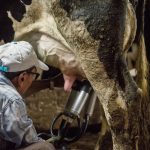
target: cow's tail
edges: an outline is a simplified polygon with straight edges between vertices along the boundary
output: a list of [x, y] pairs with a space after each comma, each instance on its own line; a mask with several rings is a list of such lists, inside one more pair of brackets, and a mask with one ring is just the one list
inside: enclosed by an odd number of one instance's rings
[[142, 89], [143, 97], [145, 100], [146, 101], [148, 102], [149, 100], [148, 101], [149, 97], [149, 86], [148, 82], [149, 78], [148, 80], [149, 76], [149, 67], [148, 62], [146, 56], [146, 51], [144, 39], [144, 35], [142, 34], [139, 39], [138, 43], [136, 43], [137, 45], [138, 50], [136, 51], [138, 52], [137, 56], [137, 60], [136, 64], [137, 74], [136, 81], [139, 87]]
[[148, 103], [149, 99], [149, 83], [148, 85], [149, 79], [149, 67], [146, 55], [146, 49], [144, 37], [144, 14], [145, 10], [146, 0], [139, 0], [138, 3], [138, 5], [136, 9], [136, 15], [138, 19], [137, 20], [137, 30], [135, 39], [134, 43], [138, 44], [137, 45], [137, 53], [138, 51], [137, 57], [136, 68], [138, 73], [137, 76], [136, 81], [138, 85], [142, 90], [143, 92], [143, 96], [144, 98]]

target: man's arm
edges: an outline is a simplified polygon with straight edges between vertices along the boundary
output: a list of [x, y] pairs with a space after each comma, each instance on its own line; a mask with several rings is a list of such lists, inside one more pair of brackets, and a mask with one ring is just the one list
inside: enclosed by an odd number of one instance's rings
[[38, 137], [35, 129], [31, 119], [27, 117], [26, 107], [23, 101], [23, 100], [18, 99], [20, 100], [14, 100], [9, 102], [3, 111], [2, 124], [3, 130], [3, 134], [6, 140], [10, 141], [17, 144], [15, 145], [17, 146], [26, 145], [40, 141], [40, 140]]

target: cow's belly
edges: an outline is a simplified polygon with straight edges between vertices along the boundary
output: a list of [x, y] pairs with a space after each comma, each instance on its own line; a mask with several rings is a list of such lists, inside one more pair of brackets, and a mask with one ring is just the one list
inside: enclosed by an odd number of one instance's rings
[[[84, 76], [83, 70], [81, 69], [80, 62], [78, 58], [78, 55], [80, 55], [80, 51], [84, 49], [84, 54], [88, 55], [92, 58], [90, 59], [95, 59], [93, 55], [93, 50], [94, 50], [96, 54], [96, 50], [98, 47], [98, 42], [92, 38], [87, 30], [83, 21], [71, 21], [66, 15], [65, 11], [61, 8], [62, 13], [59, 18], [56, 15], [54, 11], [52, 15], [54, 0], [53, 2], [52, 0], [47, 6], [48, 0], [43, 3], [42, 1], [38, 1], [33, 0], [32, 5], [27, 7], [27, 12], [24, 18], [21, 23], [16, 22], [18, 21], [13, 20], [13, 24], [15, 31], [15, 40], [25, 40], [30, 42], [33, 46], [39, 58], [48, 64], [61, 69], [62, 72], [69, 75], [72, 74], [77, 75]], [[91, 53], [86, 53], [87, 49], [91, 49]], [[37, 13], [39, 13], [38, 17]], [[58, 0], [57, 3], [58, 5]], [[60, 23], [59, 21], [60, 18]]]

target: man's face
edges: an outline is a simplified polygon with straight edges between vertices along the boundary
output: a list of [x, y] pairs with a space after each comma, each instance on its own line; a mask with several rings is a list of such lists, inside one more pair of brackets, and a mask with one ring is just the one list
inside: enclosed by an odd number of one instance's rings
[[31, 69], [33, 70], [27, 71], [26, 71], [20, 74], [17, 80], [18, 80], [18, 84], [17, 89], [22, 96], [28, 89], [31, 85], [34, 80], [36, 80], [36, 78], [38, 74], [36, 68]]

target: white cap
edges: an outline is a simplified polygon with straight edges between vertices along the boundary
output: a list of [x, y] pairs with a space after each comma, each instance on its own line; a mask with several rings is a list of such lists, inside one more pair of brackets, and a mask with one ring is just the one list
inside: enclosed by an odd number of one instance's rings
[[33, 47], [28, 42], [24, 41], [21, 41], [17, 42], [13, 42], [5, 44], [0, 46], [0, 71], [11, 72], [17, 72], [26, 70], [34, 66], [43, 70], [49, 70], [48, 66], [38, 59], [36, 53], [34, 51]]

